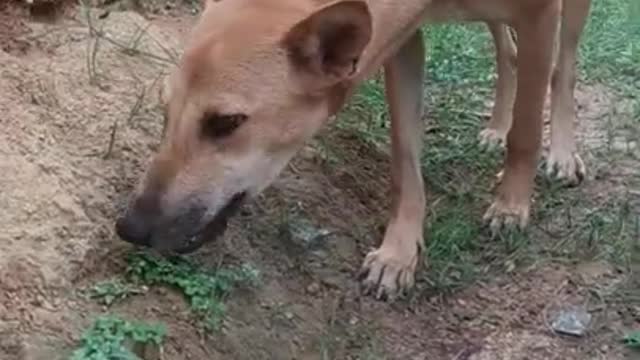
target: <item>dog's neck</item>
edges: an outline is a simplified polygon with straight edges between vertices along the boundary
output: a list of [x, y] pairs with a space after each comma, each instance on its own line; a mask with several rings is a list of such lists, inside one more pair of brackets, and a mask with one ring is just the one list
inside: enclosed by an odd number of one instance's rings
[[402, 6], [398, 6], [397, 0], [367, 0], [373, 19], [373, 35], [370, 43], [365, 50], [359, 65], [358, 77], [359, 81], [370, 76], [380, 68], [388, 57], [399, 49], [419, 28], [423, 22], [425, 12], [434, 0], [404, 0]]
[[[388, 57], [396, 51], [416, 32], [423, 22], [425, 12], [434, 0], [404, 0], [403, 6], [398, 6], [397, 0], [367, 0], [373, 19], [373, 30], [372, 39], [359, 60], [357, 72], [353, 78], [335, 86], [332, 90], [332, 96], [330, 100], [330, 114], [332, 115], [339, 111], [358, 85], [378, 71]], [[317, 6], [334, 0], [308, 0]]]

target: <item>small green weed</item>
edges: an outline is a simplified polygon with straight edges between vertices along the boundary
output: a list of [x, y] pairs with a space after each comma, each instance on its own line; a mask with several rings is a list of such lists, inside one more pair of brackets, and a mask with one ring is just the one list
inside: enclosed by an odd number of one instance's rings
[[640, 331], [636, 331], [628, 334], [624, 336], [623, 341], [623, 343], [627, 346], [631, 348], [640, 350]]
[[160, 346], [166, 334], [166, 330], [163, 325], [129, 321], [113, 316], [102, 316], [97, 318], [92, 327], [85, 332], [81, 340], [81, 346], [73, 352], [70, 360], [111, 360], [115, 359], [128, 360], [141, 360], [138, 356], [126, 346], [127, 342], [131, 342], [135, 345], [150, 345]]
[[145, 293], [147, 289], [132, 284], [126, 283], [118, 279], [101, 282], [91, 287], [88, 292], [89, 298], [96, 300], [103, 305], [110, 306], [114, 303], [125, 299], [131, 296]]
[[200, 316], [204, 323], [205, 328], [210, 330], [217, 329], [225, 310], [223, 300], [235, 286], [244, 283], [256, 284], [259, 276], [258, 271], [252, 267], [245, 265], [236, 269], [222, 269], [212, 272], [204, 270], [181, 257], [165, 258], [154, 257], [145, 253], [134, 253], [129, 257], [127, 273], [134, 279], [148, 285], [166, 285], [178, 288], [188, 299], [192, 310]]

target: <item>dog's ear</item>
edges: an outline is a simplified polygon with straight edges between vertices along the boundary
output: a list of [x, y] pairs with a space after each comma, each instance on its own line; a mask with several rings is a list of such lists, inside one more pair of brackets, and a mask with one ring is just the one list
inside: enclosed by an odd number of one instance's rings
[[316, 10], [307, 17], [293, 26], [286, 34], [283, 40], [283, 46], [287, 50], [290, 60], [295, 68], [311, 76], [322, 85], [331, 85], [348, 78], [356, 72], [360, 56], [372, 37], [372, 20], [367, 4], [361, 0], [339, 0]]

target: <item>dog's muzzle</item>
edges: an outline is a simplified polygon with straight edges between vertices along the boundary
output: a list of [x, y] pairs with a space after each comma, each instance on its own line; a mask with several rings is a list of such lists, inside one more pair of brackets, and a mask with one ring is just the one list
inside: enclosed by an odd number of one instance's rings
[[237, 194], [211, 219], [205, 219], [206, 208], [197, 206], [192, 207], [187, 211], [167, 221], [159, 221], [157, 214], [141, 212], [138, 206], [128, 209], [126, 213], [116, 221], [116, 233], [123, 240], [135, 245], [151, 247], [163, 251], [167, 251], [182, 254], [190, 253], [196, 251], [206, 243], [214, 240], [223, 234], [227, 227], [229, 219], [235, 214], [244, 202], [247, 193], [243, 192]]

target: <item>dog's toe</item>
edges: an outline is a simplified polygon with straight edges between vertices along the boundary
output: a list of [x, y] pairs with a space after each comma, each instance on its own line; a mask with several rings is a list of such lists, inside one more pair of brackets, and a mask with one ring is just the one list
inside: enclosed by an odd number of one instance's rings
[[488, 224], [492, 234], [495, 236], [501, 232], [517, 230], [519, 231], [524, 229], [527, 225], [529, 220], [529, 204], [509, 204], [503, 201], [497, 200], [488, 208], [483, 217], [483, 220]]
[[490, 150], [497, 149], [504, 147], [505, 139], [505, 135], [499, 131], [491, 128], [486, 128], [481, 131], [478, 136], [478, 141], [479, 139], [480, 146], [486, 150]]
[[577, 186], [586, 178], [586, 166], [578, 153], [565, 151], [555, 151], [552, 148], [546, 160], [546, 172], [548, 177], [557, 179], [565, 183], [570, 186]]
[[414, 282], [414, 276], [417, 260], [417, 252], [412, 256], [401, 256], [397, 253], [383, 249], [379, 249], [371, 252], [366, 257], [361, 270], [362, 286], [364, 295], [371, 295], [380, 300], [393, 300], [413, 286]]

